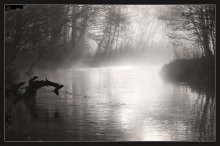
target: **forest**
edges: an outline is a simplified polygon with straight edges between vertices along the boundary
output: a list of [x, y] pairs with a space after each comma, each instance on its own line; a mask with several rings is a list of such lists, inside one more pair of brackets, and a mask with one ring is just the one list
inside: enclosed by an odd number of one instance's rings
[[[60, 68], [67, 68], [77, 63], [82, 65], [91, 66], [103, 66], [129, 60], [131, 62], [137, 62], [140, 60], [146, 62], [156, 56], [160, 61], [160, 51], [168, 52], [163, 48], [167, 47], [172, 53], [169, 67], [164, 67], [163, 71], [165, 76], [172, 76], [176, 74], [175, 69], [185, 75], [191, 76], [179, 70], [187, 72], [200, 73], [202, 69], [204, 73], [200, 75], [201, 79], [207, 74], [213, 77], [214, 69], [214, 61], [216, 42], [215, 36], [216, 31], [215, 26], [215, 5], [156, 5], [152, 6], [112, 5], [79, 5], [73, 4], [71, 5], [26, 5], [21, 9], [6, 9], [5, 14], [5, 63], [6, 79], [7, 83], [12, 82], [19, 78], [19, 74], [33, 75], [35, 68], [51, 69]], [[159, 28], [162, 32], [162, 42], [161, 35], [155, 35]], [[176, 76], [181, 76], [178, 72]], [[153, 56], [150, 52], [154, 52]], [[189, 62], [185, 66], [185, 62]], [[164, 63], [169, 63], [165, 60]]]
[[[5, 63], [7, 75], [11, 78], [8, 74], [12, 73], [13, 74], [15, 70], [22, 70], [26, 69], [26, 74], [31, 74], [33, 69], [36, 67], [43, 68], [49, 68], [53, 69], [62, 66], [70, 65], [82, 59], [88, 62], [97, 62], [96, 60], [107, 58], [111, 56], [120, 56], [120, 52], [125, 51], [125, 42], [123, 45], [118, 43], [120, 39], [126, 36], [125, 33], [126, 25], [129, 23], [123, 10], [122, 6], [106, 5], [51, 5], [28, 5], [21, 9], [11, 10], [7, 10], [5, 16], [6, 20], [5, 21], [6, 26], [5, 31], [5, 51], [6, 56]], [[92, 51], [91, 44], [95, 45], [96, 52]]]
[[116, 5], [82, 4], [39, 4], [35, 5], [28, 4], [24, 5], [5, 5], [5, 11], [4, 15], [5, 25], [4, 33], [5, 93], [5, 140], [14, 141], [149, 141], [216, 141], [216, 105], [215, 101], [216, 69], [216, 8], [215, 4], [185, 5]]
[[175, 13], [178, 11], [182, 16], [177, 18], [171, 17], [176, 20], [169, 21], [173, 31], [167, 36], [171, 37], [172, 42], [173, 46], [174, 58], [170, 63], [164, 66], [161, 72], [167, 79], [182, 82], [186, 82], [193, 86], [197, 86], [201, 90], [208, 89], [212, 91], [212, 94], [214, 94], [215, 86], [215, 61], [216, 37], [215, 6], [213, 5], [199, 5], [195, 6], [188, 6], [184, 8], [177, 9], [173, 8], [171, 13]]

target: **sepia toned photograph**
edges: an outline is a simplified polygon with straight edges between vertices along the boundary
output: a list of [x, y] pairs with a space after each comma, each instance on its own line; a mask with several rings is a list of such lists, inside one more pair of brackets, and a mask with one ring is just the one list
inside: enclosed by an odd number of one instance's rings
[[125, 142], [140, 141], [205, 142], [216, 142], [216, 5], [212, 4], [133, 5], [98, 4], [4, 4], [4, 62], [4, 142]]

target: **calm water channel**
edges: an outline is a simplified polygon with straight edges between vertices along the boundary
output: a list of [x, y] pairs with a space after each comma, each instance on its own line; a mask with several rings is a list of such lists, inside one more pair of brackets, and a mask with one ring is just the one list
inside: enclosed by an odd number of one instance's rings
[[50, 72], [39, 71], [39, 80], [45, 80], [45, 77], [52, 81], [60, 83], [64, 85], [58, 97], [52, 92], [53, 88], [46, 87], [38, 91], [35, 101], [27, 102], [22, 100], [13, 107], [14, 113], [14, 126], [5, 129], [5, 140], [8, 141], [215, 141], [215, 130], [216, 124], [215, 118], [216, 114], [215, 109], [215, 97], [209, 97], [205, 94], [199, 93], [193, 90], [185, 84], [175, 84], [162, 81], [159, 75], [160, 67], [158, 66], [136, 67], [129, 66], [125, 67], [84, 68], [78, 68], [70, 70], [62, 70]]

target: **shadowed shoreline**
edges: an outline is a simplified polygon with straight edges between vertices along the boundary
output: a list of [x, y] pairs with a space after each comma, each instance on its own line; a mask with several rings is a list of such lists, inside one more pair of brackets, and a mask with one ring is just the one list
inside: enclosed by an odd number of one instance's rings
[[191, 59], [185, 59], [175, 60], [169, 63], [170, 64], [165, 64], [161, 70], [160, 74], [165, 81], [177, 83], [187, 83], [190, 87], [198, 92], [203, 92], [208, 94], [212, 97], [214, 96], [215, 92], [215, 62], [214, 57], [210, 59], [203, 58]]

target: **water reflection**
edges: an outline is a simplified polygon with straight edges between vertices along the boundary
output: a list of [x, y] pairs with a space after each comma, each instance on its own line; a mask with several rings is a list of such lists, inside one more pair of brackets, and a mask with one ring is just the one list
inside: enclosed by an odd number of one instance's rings
[[[49, 91], [51, 90], [46, 87], [45, 92], [39, 91], [35, 99], [19, 103], [16, 108], [16, 122], [15, 126], [6, 130], [6, 140], [32, 140], [75, 141], [148, 141], [211, 141], [215, 140], [215, 98], [211, 98], [206, 94], [200, 93], [188, 86], [183, 84], [177, 84], [162, 82], [159, 76], [160, 67], [154, 66], [144, 68], [142, 67], [125, 67], [91, 68], [85, 68], [69, 70], [60, 70], [51, 74], [46, 74], [47, 78], [65, 85], [58, 97]], [[36, 114], [39, 116], [34, 116]]]
[[216, 118], [215, 107], [215, 98], [208, 98], [204, 95], [199, 95], [193, 107], [192, 108], [192, 115], [193, 113], [196, 117], [195, 119], [191, 118], [192, 124], [192, 131], [197, 134], [199, 140], [202, 141], [206, 141], [215, 140], [215, 135], [216, 123], [215, 116]]

